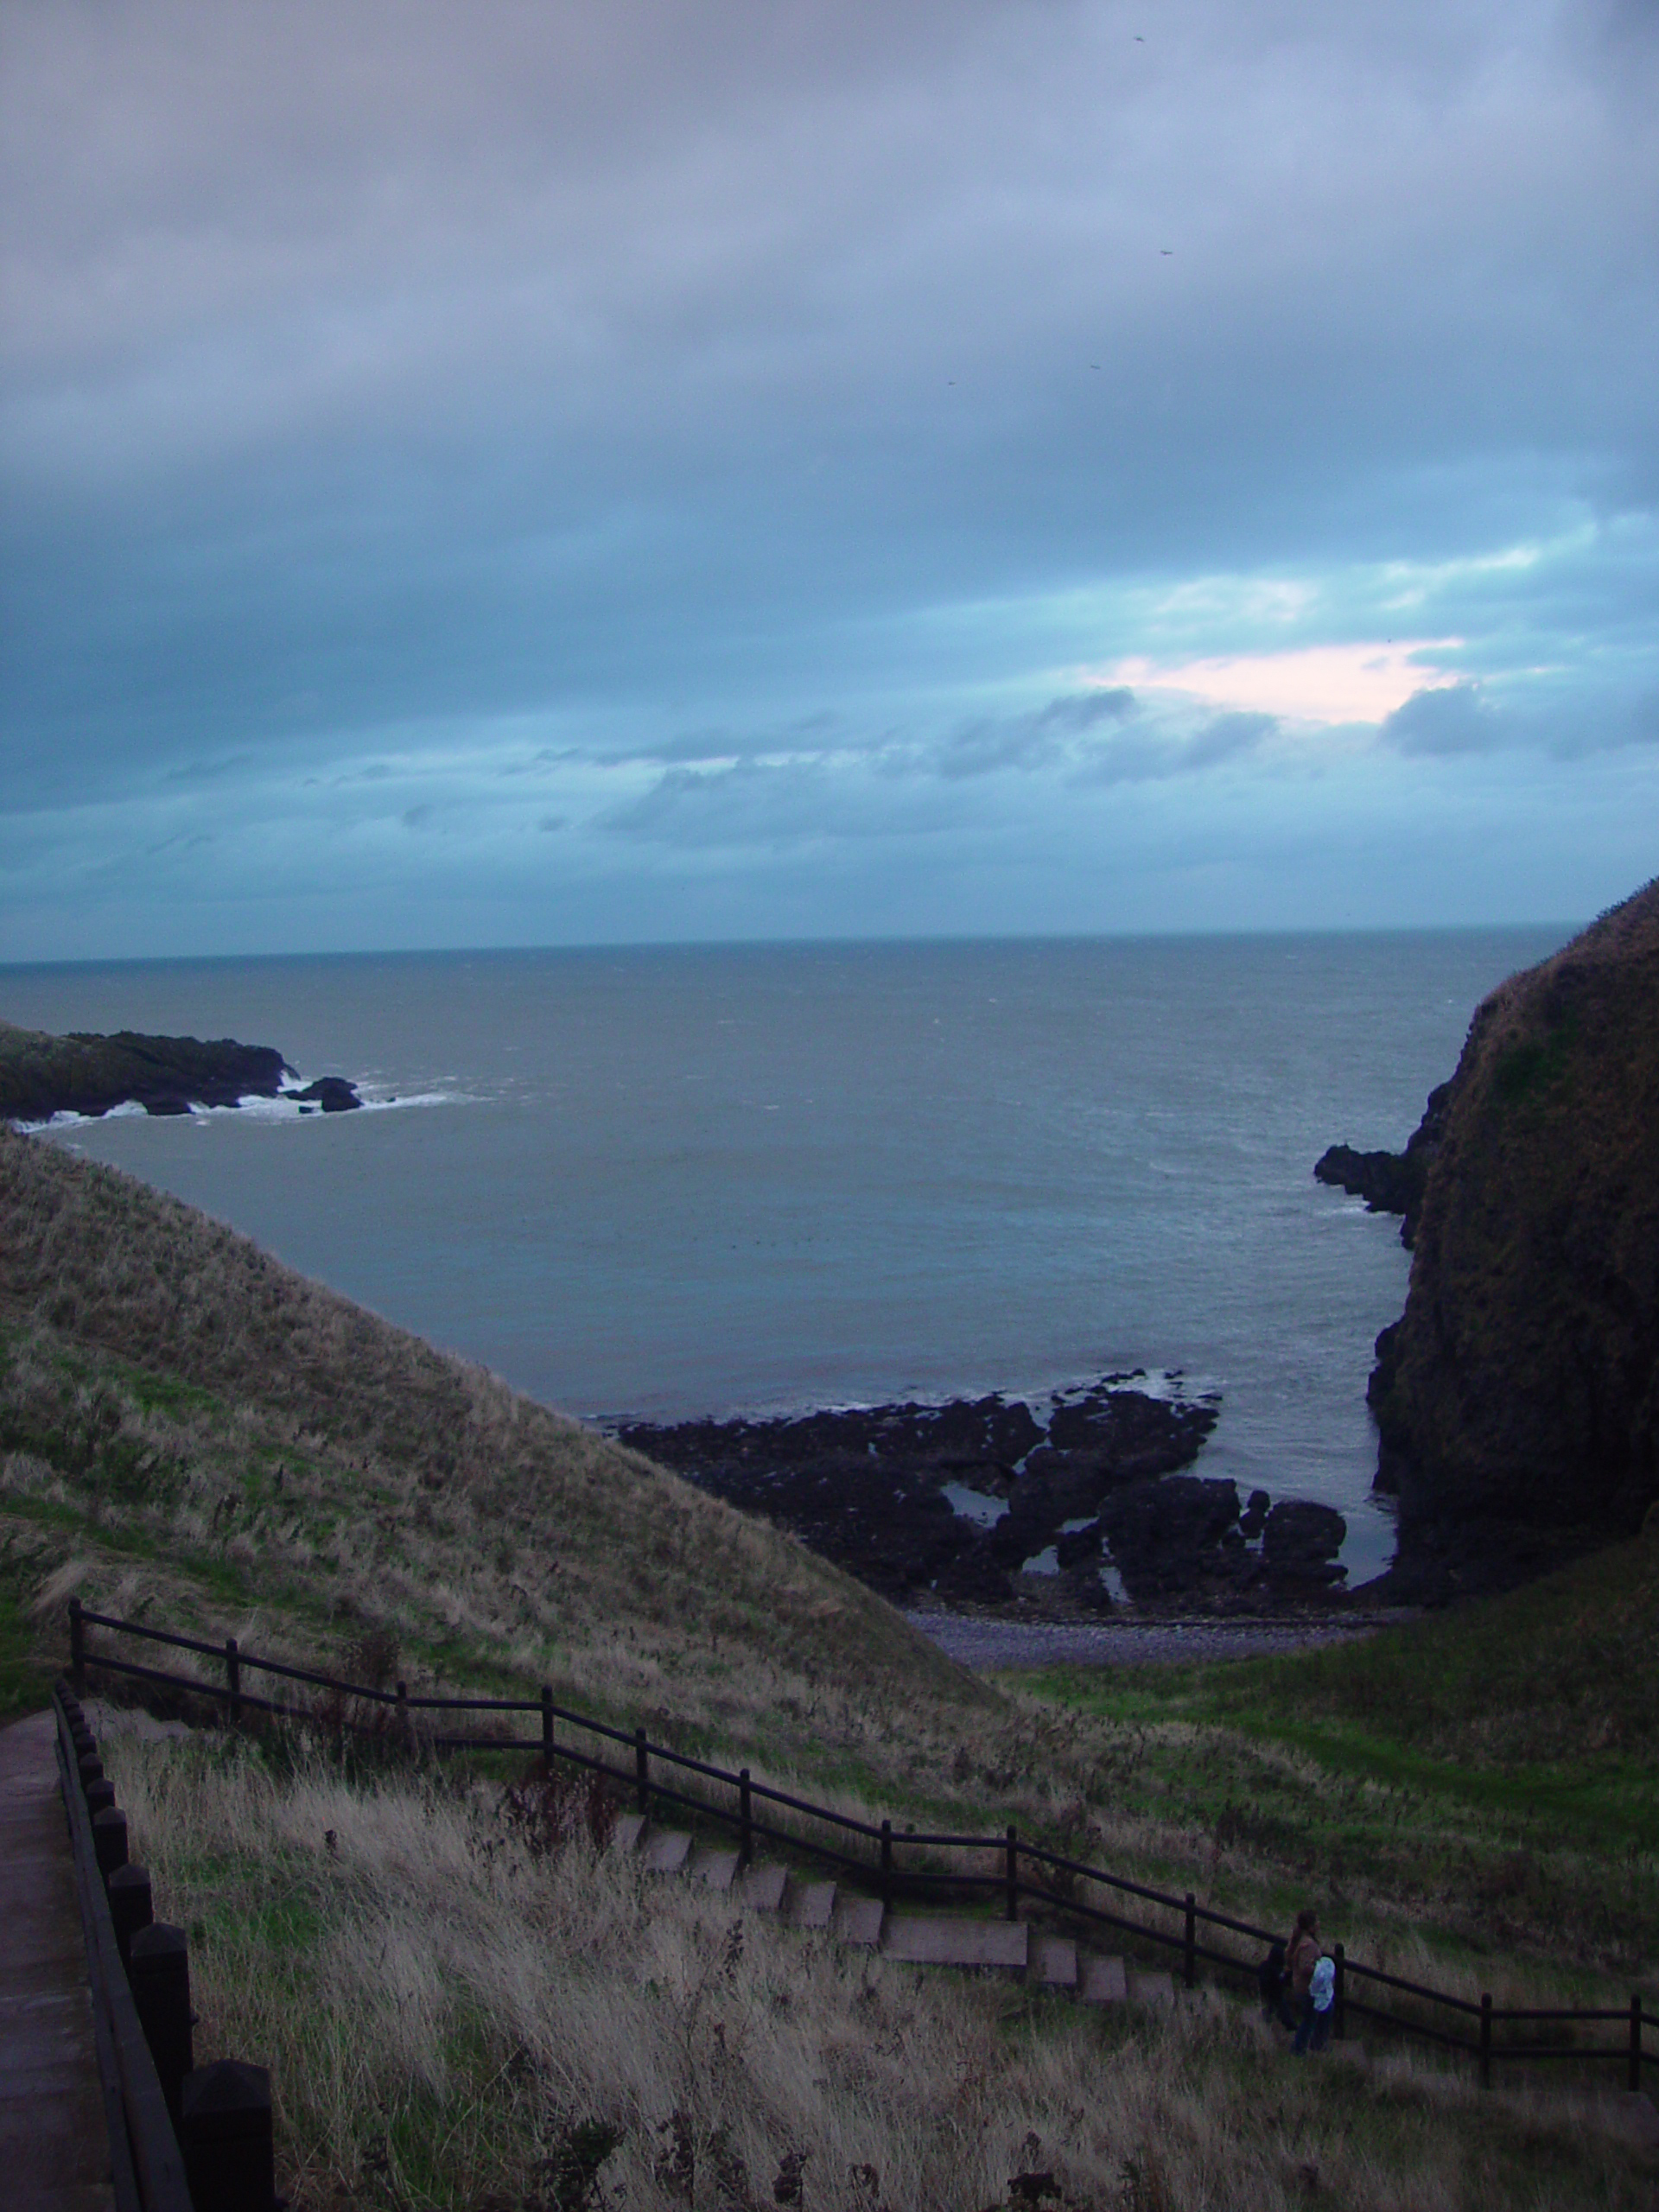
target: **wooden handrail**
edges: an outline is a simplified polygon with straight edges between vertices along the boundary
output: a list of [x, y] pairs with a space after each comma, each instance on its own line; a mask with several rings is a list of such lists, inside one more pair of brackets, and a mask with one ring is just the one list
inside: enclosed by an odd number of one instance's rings
[[[1254, 1979], [1255, 1964], [1197, 1941], [1198, 1923], [1268, 1945], [1280, 1940], [1274, 1932], [1201, 1905], [1190, 1895], [1175, 1895], [1018, 1839], [1013, 1829], [988, 1837], [893, 1832], [888, 1823], [869, 1823], [649, 1740], [642, 1729], [627, 1731], [554, 1703], [547, 1685], [532, 1699], [410, 1697], [255, 1656], [232, 1645], [213, 1643], [91, 1611], [69, 1600], [72, 1664], [79, 1675], [89, 1664], [316, 1726], [315, 1713], [256, 1697], [240, 1686], [239, 1669], [254, 1668], [399, 1711], [521, 1713], [537, 1717], [537, 1738], [440, 1736], [424, 1738], [432, 1749], [543, 1751], [614, 1780], [634, 1793], [642, 1811], [655, 1799], [684, 1807], [736, 1828], [745, 1845], [757, 1834], [787, 1841], [869, 1878], [885, 1893], [970, 1885], [1000, 1895], [1011, 1912], [1022, 1897], [1084, 1921], [1121, 1927], [1183, 1955], [1184, 1977], [1191, 1986], [1198, 1959]], [[1646, 2030], [1659, 2025], [1637, 1997], [1625, 2008], [1506, 2008], [1495, 2006], [1489, 1993], [1472, 2001], [1343, 1956], [1344, 2007], [1400, 2032], [1478, 2055], [1484, 2080], [1494, 2060], [1624, 2060], [1630, 2089], [1639, 2088]], [[85, 1642], [89, 1625], [198, 1652], [228, 1667], [225, 1686], [90, 1652]], [[1170, 1934], [1020, 1877], [1020, 1860], [1072, 1880], [1085, 1879], [1180, 1916], [1180, 1934]], [[1496, 2024], [1627, 2024], [1628, 2034], [1617, 2046], [1497, 2043], [1491, 2037]], [[755, 1800], [779, 1807], [875, 1843], [880, 1857], [872, 1866], [810, 1838], [794, 1835], [754, 1816]], [[1357, 1980], [1443, 2008], [1478, 2027], [1478, 2037], [1453, 2033], [1362, 2000], [1348, 1985]], [[995, 1854], [999, 1871], [980, 1874], [895, 1868], [893, 1853], [900, 1844]], [[652, 1760], [715, 1782], [739, 1793], [735, 1809], [652, 1780]], [[555, 1719], [618, 1745], [633, 1755], [626, 1768], [553, 1740]], [[340, 1715], [340, 1725], [362, 1728]]]
[[184, 2162], [120, 1956], [103, 1877], [96, 1859], [90, 1820], [73, 1754], [70, 1726], [58, 1688], [52, 1694], [60, 1777], [69, 1830], [86, 1950], [95, 2035], [109, 2125], [117, 2212], [192, 2212]]

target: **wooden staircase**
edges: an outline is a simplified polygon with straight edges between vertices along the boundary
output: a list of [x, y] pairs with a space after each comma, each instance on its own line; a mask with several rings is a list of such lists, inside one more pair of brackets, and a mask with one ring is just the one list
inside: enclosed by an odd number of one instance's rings
[[1122, 1957], [1083, 1950], [1071, 1938], [1045, 1931], [1027, 1922], [893, 1911], [875, 1897], [826, 1879], [810, 1879], [778, 1861], [759, 1861], [744, 1869], [737, 1851], [696, 1845], [690, 1832], [658, 1827], [636, 1811], [618, 1819], [610, 1848], [637, 1859], [651, 1872], [698, 1882], [737, 1898], [746, 1910], [772, 1913], [794, 1928], [829, 1932], [836, 1942], [909, 1965], [990, 1971], [1096, 2005], [1128, 2005], [1152, 2011], [1173, 2011], [1176, 1992], [1170, 1973], [1140, 1968]]

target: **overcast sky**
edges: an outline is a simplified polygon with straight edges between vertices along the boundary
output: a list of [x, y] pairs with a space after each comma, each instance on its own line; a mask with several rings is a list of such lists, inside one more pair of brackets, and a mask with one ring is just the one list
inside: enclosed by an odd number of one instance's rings
[[9, 1], [0, 22], [3, 688], [0, 958], [839, 934], [1211, 929], [1575, 918], [1659, 871], [1659, 0], [463, 0]]

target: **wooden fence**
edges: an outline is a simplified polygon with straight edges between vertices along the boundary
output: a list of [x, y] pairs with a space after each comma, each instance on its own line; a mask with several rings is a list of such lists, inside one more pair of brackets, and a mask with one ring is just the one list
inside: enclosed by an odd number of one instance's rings
[[[1281, 1937], [1255, 1924], [1052, 1851], [1008, 1827], [994, 1837], [896, 1830], [891, 1820], [870, 1823], [753, 1780], [748, 1769], [730, 1771], [556, 1703], [546, 1685], [537, 1700], [410, 1695], [401, 1681], [391, 1689], [360, 1685], [242, 1651], [234, 1637], [214, 1643], [90, 1611], [70, 1600], [71, 1671], [79, 1689], [89, 1668], [189, 1691], [222, 1705], [233, 1726], [251, 1709], [315, 1726], [318, 1708], [255, 1694], [244, 1681], [248, 1669], [380, 1711], [378, 1720], [355, 1717], [342, 1705], [329, 1719], [343, 1727], [392, 1735], [412, 1750], [528, 1751], [618, 1783], [645, 1815], [658, 1803], [675, 1806], [730, 1830], [747, 1865], [760, 1838], [812, 1856], [884, 1898], [953, 1896], [991, 1901], [1012, 1921], [1025, 1904], [1045, 1909], [1082, 1932], [1110, 1928], [1175, 1955], [1185, 1986], [1195, 1986], [1200, 1964], [1255, 1984], [1260, 1959], [1220, 1945], [1230, 1936], [1264, 1948]], [[1497, 2064], [1563, 2060], [1622, 2065], [1629, 2091], [1641, 2088], [1647, 2033], [1659, 2027], [1638, 1992], [1621, 2008], [1500, 2008], [1486, 1993], [1476, 2002], [1349, 1958], [1336, 1943], [1333, 2036], [1344, 2039], [1351, 2018], [1473, 2058], [1487, 2088]], [[194, 1653], [223, 1666], [223, 1682], [175, 1673], [90, 1649], [86, 1631], [94, 1628]], [[437, 1732], [423, 1718], [438, 1714], [494, 1715], [494, 1732]], [[530, 1716], [537, 1728], [529, 1738], [512, 1733], [506, 1716]], [[1586, 2027], [1599, 2039], [1579, 2040]]]
[[154, 1921], [149, 1874], [128, 1857], [128, 1826], [71, 1685], [60, 1681], [52, 1695], [59, 1773], [85, 1943], [93, 2040], [109, 2145], [111, 2212], [282, 2212], [275, 2193], [271, 2095], [268, 2070], [228, 2059], [195, 2066], [186, 1931]]

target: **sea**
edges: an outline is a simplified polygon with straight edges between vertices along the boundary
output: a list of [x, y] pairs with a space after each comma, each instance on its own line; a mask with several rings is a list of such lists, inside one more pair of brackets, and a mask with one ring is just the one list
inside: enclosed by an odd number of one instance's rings
[[41, 1138], [125, 1169], [245, 1231], [290, 1264], [549, 1403], [588, 1418], [718, 1416], [999, 1392], [1027, 1397], [1140, 1370], [1148, 1389], [1217, 1396], [1221, 1416], [1195, 1471], [1339, 1508], [1351, 1583], [1387, 1565], [1395, 1531], [1372, 1487], [1376, 1444], [1363, 1397], [1376, 1333], [1402, 1311], [1409, 1266], [1395, 1221], [1313, 1181], [1313, 1163], [1332, 1141], [1398, 1149], [1457, 1058], [1474, 1006], [1497, 982], [1567, 941], [1556, 929], [964, 942], [827, 943], [125, 962], [0, 968], [0, 1017], [48, 1031], [132, 1029], [276, 1045], [304, 1078], [339, 1072], [359, 1084], [369, 1110], [323, 1117], [276, 1103], [156, 1120], [136, 1112], [55, 1126]]

